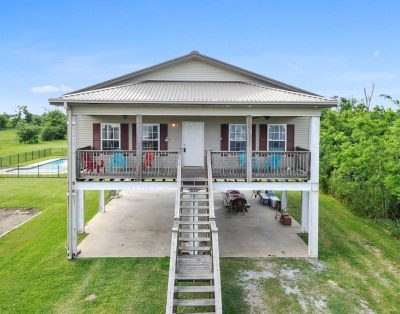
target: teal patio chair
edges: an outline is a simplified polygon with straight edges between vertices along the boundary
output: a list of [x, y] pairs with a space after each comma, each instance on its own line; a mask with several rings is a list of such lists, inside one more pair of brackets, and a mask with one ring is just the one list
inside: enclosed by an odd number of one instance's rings
[[121, 152], [117, 150], [113, 155], [110, 161], [110, 172], [112, 173], [115, 168], [120, 169], [124, 172], [126, 172], [127, 168], [127, 161], [125, 157]]

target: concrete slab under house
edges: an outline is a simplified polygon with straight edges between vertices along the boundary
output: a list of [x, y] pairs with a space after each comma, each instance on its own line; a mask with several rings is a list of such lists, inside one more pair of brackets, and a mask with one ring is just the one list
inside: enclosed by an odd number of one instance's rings
[[[67, 257], [105, 255], [149, 256], [170, 255], [170, 265], [166, 313], [176, 312], [180, 307], [213, 308], [214, 313], [222, 313], [219, 256], [254, 256], [263, 255], [318, 257], [319, 138], [321, 109], [336, 106], [336, 101], [212, 58], [194, 51], [186, 55], [48, 100], [50, 104], [65, 107], [68, 118], [68, 211]], [[238, 190], [245, 192], [272, 190], [282, 191], [282, 209], [286, 210], [289, 203], [287, 191], [302, 191], [302, 211], [301, 230], [308, 233], [308, 247], [288, 228], [271, 223], [268, 209], [254, 205], [247, 215], [228, 216], [220, 207], [219, 190]], [[92, 233], [78, 247], [77, 232], [84, 232], [84, 195], [86, 190], [99, 190], [99, 213], [87, 226]], [[123, 190], [121, 199], [113, 200], [105, 210], [104, 190]], [[97, 245], [109, 230], [114, 231], [114, 245], [104, 239], [103, 250]], [[210, 292], [210, 298], [187, 298], [184, 293], [199, 293]], [[165, 202], [158, 199], [157, 194], [165, 195]], [[292, 249], [282, 253], [282, 246]], [[258, 232], [250, 231], [252, 225]]]

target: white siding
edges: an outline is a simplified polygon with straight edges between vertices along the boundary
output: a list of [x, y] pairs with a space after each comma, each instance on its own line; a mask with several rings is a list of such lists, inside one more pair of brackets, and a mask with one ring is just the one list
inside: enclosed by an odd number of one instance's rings
[[194, 81], [242, 81], [265, 86], [278, 87], [276, 86], [270, 85], [265, 82], [237, 72], [231, 69], [225, 68], [221, 66], [217, 66], [209, 63], [197, 60], [190, 60], [188, 61], [184, 61], [180, 63], [171, 65], [167, 67], [143, 74], [133, 78], [118, 82], [109, 86], [116, 86], [134, 82], [137, 82], [147, 80], [161, 80]]
[[[143, 123], [153, 123], [168, 124], [168, 150], [177, 150], [181, 149], [182, 133], [182, 121], [203, 121], [205, 124], [205, 149], [220, 150], [220, 125], [232, 123], [246, 123], [246, 117], [227, 117], [183, 116], [143, 116]], [[123, 119], [122, 116], [96, 116], [78, 115], [78, 147], [92, 146], [93, 138], [93, 132], [92, 127], [93, 123], [129, 123], [129, 148], [135, 150], [132, 146], [132, 124], [136, 122], [135, 116], [130, 116], [126, 119]], [[256, 148], [259, 149], [259, 124], [278, 123], [291, 124], [295, 124], [295, 145], [307, 149], [309, 148], [309, 117], [271, 117], [267, 120], [261, 117], [254, 120], [253, 124], [257, 124], [256, 133]], [[177, 125], [174, 129], [172, 126], [173, 122]]]

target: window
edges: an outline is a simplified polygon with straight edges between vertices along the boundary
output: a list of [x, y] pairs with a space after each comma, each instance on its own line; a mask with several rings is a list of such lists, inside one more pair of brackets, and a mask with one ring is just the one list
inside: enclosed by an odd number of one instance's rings
[[232, 151], [246, 151], [246, 124], [230, 124], [229, 127], [229, 150]]
[[159, 124], [143, 124], [142, 144], [143, 150], [159, 150]]
[[101, 127], [101, 146], [103, 150], [110, 150], [119, 149], [120, 147], [120, 125], [118, 124], [102, 124]]
[[286, 149], [286, 125], [284, 124], [268, 124], [268, 150], [271, 151], [285, 151]]

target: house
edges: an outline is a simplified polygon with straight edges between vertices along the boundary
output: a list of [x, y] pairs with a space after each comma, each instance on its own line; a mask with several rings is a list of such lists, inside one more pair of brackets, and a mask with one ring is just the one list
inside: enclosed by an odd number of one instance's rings
[[[99, 190], [99, 208], [104, 209], [104, 190], [143, 189], [176, 189], [175, 219], [172, 236], [170, 279], [167, 312], [178, 306], [195, 304], [210, 305], [210, 301], [187, 301], [174, 298], [177, 292], [188, 288], [174, 287], [179, 277], [189, 279], [178, 272], [177, 267], [185, 267], [185, 254], [191, 250], [189, 256], [197, 259], [196, 264], [208, 266], [202, 259], [204, 254], [199, 254], [202, 246], [197, 237], [204, 238], [210, 252], [215, 290], [215, 311], [219, 313], [220, 305], [218, 246], [218, 234], [213, 207], [212, 190], [273, 190], [282, 191], [282, 208], [287, 207], [287, 191], [302, 191], [302, 230], [308, 232], [308, 256], [318, 257], [319, 140], [321, 108], [337, 106], [335, 101], [212, 58], [193, 51], [187, 55], [69, 93], [59, 98], [49, 99], [50, 104], [65, 107], [68, 117], [68, 161], [69, 165], [68, 184], [68, 259], [77, 256], [77, 233], [83, 230], [83, 190]], [[189, 225], [191, 236], [184, 236], [185, 228], [180, 225]], [[202, 236], [206, 226], [209, 234]], [[187, 207], [185, 212], [185, 201], [192, 205]], [[182, 243], [188, 244], [187, 249], [182, 248]], [[201, 212], [203, 202], [205, 212]], [[196, 198], [205, 195], [205, 199]]]

